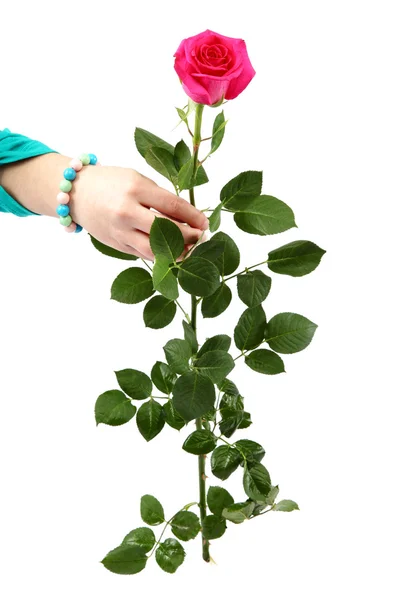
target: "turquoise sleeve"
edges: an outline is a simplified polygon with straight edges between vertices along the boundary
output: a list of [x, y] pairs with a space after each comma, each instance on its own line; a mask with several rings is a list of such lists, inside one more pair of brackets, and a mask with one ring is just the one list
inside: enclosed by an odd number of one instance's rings
[[[8, 129], [0, 130], [0, 165], [8, 164], [29, 158], [49, 153], [57, 152], [40, 142], [29, 138], [20, 134], [14, 133]], [[0, 186], [0, 212], [8, 212], [20, 217], [27, 216], [38, 215], [23, 206], [6, 192], [6, 190]]]

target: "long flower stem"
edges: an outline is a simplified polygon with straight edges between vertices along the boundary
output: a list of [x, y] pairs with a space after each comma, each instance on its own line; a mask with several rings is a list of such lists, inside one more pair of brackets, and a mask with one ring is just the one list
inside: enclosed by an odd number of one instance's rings
[[[199, 492], [199, 499], [200, 519], [202, 524], [207, 514], [206, 499], [206, 486], [205, 463], [206, 455], [199, 455], [198, 460]], [[195, 123], [193, 139], [194, 172], [197, 171], [198, 154], [201, 141], [201, 124], [204, 105], [197, 104], [195, 114]], [[191, 324], [195, 335], [197, 331], [197, 299], [195, 295], [191, 295]], [[206, 562], [210, 562], [209, 545], [209, 541], [202, 535], [202, 552], [203, 558]], [[194, 188], [189, 189], [190, 203], [195, 206]], [[201, 431], [202, 427], [201, 418], [196, 418], [196, 429]]]

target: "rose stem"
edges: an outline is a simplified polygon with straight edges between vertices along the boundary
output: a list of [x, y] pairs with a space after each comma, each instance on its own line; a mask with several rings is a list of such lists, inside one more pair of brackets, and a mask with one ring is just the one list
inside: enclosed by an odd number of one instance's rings
[[[207, 513], [206, 500], [206, 486], [205, 463], [206, 455], [200, 454], [198, 458], [199, 490], [200, 498], [199, 496], [200, 519], [202, 524]], [[196, 174], [199, 149], [201, 141], [201, 124], [204, 105], [197, 103], [195, 113], [195, 123], [193, 141], [194, 172]], [[195, 295], [191, 295], [191, 323], [195, 336], [197, 332], [197, 299]], [[210, 562], [209, 545], [209, 541], [202, 536], [202, 552], [203, 558], [206, 562]], [[195, 207], [194, 187], [189, 189], [190, 203]], [[196, 430], [202, 430], [202, 422], [201, 417], [196, 419]]]

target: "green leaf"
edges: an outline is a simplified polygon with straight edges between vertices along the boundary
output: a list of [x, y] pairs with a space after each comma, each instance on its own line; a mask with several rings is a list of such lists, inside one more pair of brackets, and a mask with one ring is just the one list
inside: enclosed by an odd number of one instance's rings
[[169, 366], [165, 363], [157, 361], [153, 367], [151, 371], [151, 378], [155, 386], [162, 392], [168, 395], [172, 392], [173, 386], [177, 378], [175, 374]]
[[137, 149], [142, 156], [144, 157], [149, 148], [153, 146], [156, 146], [160, 148], [163, 148], [172, 154], [174, 153], [174, 147], [157, 136], [153, 134], [148, 131], [141, 128], [136, 128], [134, 136]]
[[270, 476], [266, 468], [261, 463], [257, 463], [250, 467], [246, 465], [244, 466], [243, 487], [249, 498], [256, 501], [265, 501], [271, 489], [271, 481]]
[[146, 524], [154, 526], [162, 523], [165, 521], [165, 517], [164, 510], [161, 504], [154, 496], [150, 495], [145, 495], [141, 497], [140, 510], [141, 518]]
[[163, 405], [164, 414], [165, 422], [171, 427], [179, 431], [185, 425], [185, 421], [183, 419], [175, 409], [172, 403], [172, 401], [168, 401], [167, 403]]
[[221, 212], [223, 205], [219, 204], [213, 211], [209, 218], [209, 228], [211, 233], [217, 231], [220, 226], [221, 222]]
[[261, 462], [265, 455], [265, 451], [263, 447], [259, 444], [251, 440], [246, 439], [242, 439], [235, 442], [235, 445], [238, 449], [246, 458], [248, 465], [252, 465], [255, 463]]
[[227, 527], [226, 520], [213, 514], [205, 516], [202, 522], [202, 535], [208, 540], [221, 538], [225, 532]]
[[242, 314], [234, 331], [234, 340], [237, 347], [241, 351], [255, 348], [263, 342], [266, 323], [265, 313], [261, 305], [252, 308], [246, 309]]
[[131, 400], [124, 395], [120, 390], [109, 390], [100, 395], [97, 400], [95, 406], [95, 414], [96, 424], [102, 423], [113, 426], [118, 426], [126, 423], [132, 419], [136, 412], [136, 407], [131, 404]]
[[156, 400], [152, 399], [140, 406], [137, 412], [136, 420], [139, 431], [144, 438], [148, 442], [158, 435], [164, 427], [165, 423], [163, 408]]
[[176, 409], [186, 422], [199, 417], [204, 414], [214, 406], [215, 396], [215, 390], [212, 381], [208, 378], [197, 372], [188, 372], [181, 376], [177, 381], [174, 387], [172, 400], [173, 404]]
[[196, 337], [196, 335], [192, 327], [189, 323], [184, 320], [183, 319], [182, 323], [184, 331], [184, 337], [187, 342], [190, 346], [193, 354], [197, 352], [198, 347], [198, 343]]
[[280, 233], [297, 226], [294, 219], [294, 215], [292, 210], [288, 205], [274, 197], [265, 195], [262, 195], [255, 198], [239, 207], [235, 208], [235, 212], [234, 219], [237, 226], [242, 230], [250, 234], [263, 235], [270, 235]]
[[208, 489], [207, 498], [207, 503], [210, 511], [221, 518], [223, 509], [229, 506], [234, 503], [234, 499], [227, 490], [219, 486], [212, 486]]
[[220, 411], [222, 418], [219, 424], [219, 427], [222, 435], [226, 437], [231, 437], [236, 430], [240, 425], [243, 419], [244, 411], [242, 410], [224, 409]]
[[212, 295], [208, 296], [202, 300], [201, 310], [204, 318], [214, 318], [220, 315], [227, 309], [231, 302], [232, 297], [232, 293], [229, 287], [225, 283], [221, 283], [220, 285]]
[[119, 385], [124, 392], [133, 399], [140, 400], [146, 399], [151, 395], [152, 389], [152, 383], [149, 377], [143, 372], [133, 369], [126, 369], [118, 371], [114, 371]]
[[180, 168], [178, 175], [178, 186], [180, 190], [190, 189], [195, 186], [195, 169], [194, 156], [191, 156], [189, 160]]
[[198, 358], [207, 352], [214, 350], [222, 350], [228, 352], [230, 348], [231, 342], [231, 338], [227, 335], [223, 334], [219, 334], [207, 339], [200, 349], [197, 354]]
[[185, 552], [180, 542], [173, 538], [167, 538], [164, 542], [160, 543], [155, 554], [157, 563], [166, 573], [175, 573], [179, 566], [183, 563], [185, 556]]
[[280, 373], [285, 372], [284, 364], [280, 356], [270, 350], [264, 349], [255, 350], [245, 357], [245, 363], [253, 370], [257, 372], [269, 375], [279, 374]]
[[266, 332], [266, 340], [271, 348], [275, 351], [280, 353], [287, 354], [298, 352], [306, 348], [311, 342], [315, 332], [317, 325], [301, 315], [294, 313], [280, 313], [271, 318], [267, 325]]
[[294, 510], [299, 510], [297, 503], [291, 500], [282, 500], [272, 507], [274, 508], [271, 510], [278, 511], [290, 512]]
[[218, 288], [220, 281], [219, 271], [213, 263], [201, 257], [189, 257], [188, 259], [181, 263], [178, 275], [178, 279], [181, 286], [187, 293], [202, 297], [211, 295]]
[[188, 541], [194, 539], [200, 531], [200, 522], [198, 516], [194, 512], [186, 510], [182, 510], [175, 515], [171, 521], [171, 529], [173, 534], [179, 539], [183, 541]]
[[225, 246], [225, 242], [216, 240], [213, 237], [212, 239], [202, 243], [200, 243], [196, 246], [191, 254], [192, 257], [196, 256], [200, 256], [212, 262], [213, 262], [224, 252]]
[[235, 271], [239, 265], [240, 261], [240, 252], [235, 242], [230, 236], [223, 232], [218, 232], [212, 237], [210, 241], [215, 241], [224, 243], [224, 249], [220, 256], [215, 260], [215, 264], [222, 276], [229, 275]]
[[196, 430], [189, 435], [186, 439], [182, 447], [186, 452], [196, 455], [207, 454], [216, 448], [217, 442], [216, 436], [210, 431], [206, 430]]
[[212, 350], [203, 354], [195, 361], [193, 366], [204, 375], [210, 378], [213, 383], [219, 383], [232, 371], [235, 366], [233, 359], [230, 354], [222, 350]]
[[180, 374], [186, 372], [189, 368], [189, 360], [193, 354], [189, 343], [185, 340], [175, 338], [170, 340], [169, 340], [163, 348], [167, 361], [173, 371]]
[[177, 225], [168, 219], [156, 217], [153, 222], [150, 231], [150, 246], [155, 256], [162, 255], [168, 258], [169, 262], [173, 262], [181, 255], [184, 250], [184, 240], [181, 231]]
[[274, 503], [277, 496], [279, 492], [279, 486], [273, 486], [264, 502], [257, 502], [252, 514], [254, 515], [258, 515], [264, 511], [268, 506], [272, 506]]
[[260, 270], [254, 270], [238, 276], [237, 279], [237, 289], [239, 298], [249, 307], [251, 308], [261, 304], [267, 297], [270, 291], [272, 279]]
[[326, 251], [322, 249], [312, 242], [300, 240], [291, 242], [281, 247], [270, 252], [268, 256], [268, 266], [272, 271], [276, 273], [289, 275], [295, 277], [300, 277], [308, 274], [316, 269]]
[[138, 257], [132, 254], [125, 253], [117, 250], [104, 244], [96, 239], [89, 233], [92, 244], [95, 248], [100, 252], [105, 255], [123, 260], [137, 260]]
[[244, 411], [243, 417], [238, 427], [238, 429], [242, 429], [247, 428], [252, 424], [251, 416], [249, 412]]
[[161, 147], [151, 146], [146, 152], [144, 158], [149, 165], [159, 173], [165, 177], [175, 185], [177, 184], [178, 174], [174, 161], [174, 157], [172, 153]]
[[160, 292], [162, 295], [171, 300], [176, 300], [179, 295], [177, 280], [171, 269], [169, 257], [162, 255], [157, 255], [153, 268], [152, 276], [154, 289]]
[[111, 290], [111, 299], [115, 300], [122, 303], [131, 304], [138, 303], [150, 297], [154, 293], [152, 279], [149, 272], [141, 268], [136, 267], [132, 267], [121, 272], [113, 282]]
[[220, 146], [224, 136], [226, 123], [223, 110], [216, 117], [214, 121], [212, 133], [211, 148], [210, 154], [214, 153]]
[[174, 301], [159, 295], [157, 295], [150, 299], [145, 306], [143, 316], [145, 326], [154, 329], [159, 329], [165, 327], [172, 322], [176, 313], [176, 305]]
[[143, 549], [144, 552], [150, 552], [156, 543], [156, 539], [154, 533], [150, 528], [146, 527], [140, 527], [133, 530], [126, 535], [122, 543], [123, 544], [139, 546]]
[[191, 159], [191, 154], [190, 150], [184, 141], [185, 140], [180, 140], [176, 145], [174, 151], [174, 162], [177, 170], [179, 171], [185, 163], [187, 163]]
[[211, 456], [211, 469], [213, 474], [221, 480], [226, 480], [238, 467], [241, 461], [241, 456], [238, 450], [231, 446], [225, 445], [221, 445], [214, 450]]
[[[241, 399], [240, 393], [236, 385], [231, 380], [227, 379], [226, 379], [218, 385], [219, 388], [221, 392], [224, 392], [224, 396], [230, 396], [228, 397], [236, 398], [240, 396]], [[222, 399], [221, 406], [224, 400], [224, 397]], [[215, 336], [218, 337], [223, 337], [221, 336]], [[240, 407], [243, 408], [243, 406]], [[230, 342], [230, 337], [229, 340]]]
[[220, 199], [226, 209], [233, 210], [238, 207], [240, 208], [243, 203], [260, 195], [262, 186], [262, 172], [254, 171], [247, 171], [241, 173], [226, 184], [221, 190]]
[[199, 186], [204, 184], [208, 182], [209, 180], [207, 175], [202, 165], [201, 165], [199, 166], [198, 166], [196, 178], [195, 182], [195, 186]]
[[250, 517], [252, 513], [255, 506], [255, 502], [251, 501], [242, 502], [233, 504], [223, 509], [222, 513], [222, 517], [236, 524], [242, 523]]
[[110, 551], [102, 561], [101, 561], [105, 568], [114, 573], [119, 574], [135, 574], [141, 571], [146, 567], [147, 557], [143, 548], [137, 545], [128, 545], [124, 544]]

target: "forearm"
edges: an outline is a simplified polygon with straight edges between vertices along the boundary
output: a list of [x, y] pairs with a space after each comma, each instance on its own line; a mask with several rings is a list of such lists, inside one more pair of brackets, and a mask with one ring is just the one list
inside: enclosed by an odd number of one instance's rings
[[49, 153], [16, 162], [0, 166], [0, 185], [16, 200], [22, 205], [33, 212], [44, 215], [57, 217], [56, 208], [58, 204], [56, 197], [59, 191], [59, 184], [63, 177], [63, 171], [69, 164], [71, 158], [55, 153]]

